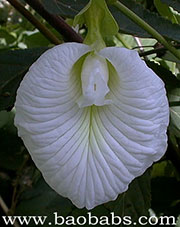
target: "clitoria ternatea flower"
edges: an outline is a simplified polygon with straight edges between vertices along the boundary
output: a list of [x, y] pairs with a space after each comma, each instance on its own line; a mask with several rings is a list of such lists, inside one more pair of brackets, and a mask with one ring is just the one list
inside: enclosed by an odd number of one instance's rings
[[88, 45], [75, 43], [68, 43], [54, 47], [46, 52], [30, 67], [29, 71], [25, 76], [18, 90], [15, 106], [16, 110], [15, 122], [19, 135], [23, 140], [35, 163], [42, 173], [47, 183], [59, 194], [70, 199], [77, 207], [91, 209], [98, 205], [114, 199], [121, 193], [127, 190], [129, 184], [134, 178], [143, 174], [146, 169], [163, 156], [167, 146], [167, 137], [166, 132], [169, 119], [169, 108], [164, 85], [160, 78], [141, 60], [136, 51], [115, 47], [107, 47], [95, 53]]

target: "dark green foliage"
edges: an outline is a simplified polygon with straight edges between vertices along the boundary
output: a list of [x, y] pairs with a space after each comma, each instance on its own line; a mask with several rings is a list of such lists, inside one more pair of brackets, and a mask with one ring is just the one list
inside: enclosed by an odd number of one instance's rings
[[180, 0], [161, 0], [162, 2], [167, 4], [168, 5], [172, 7], [176, 10], [180, 12]]
[[3, 109], [10, 110], [13, 106], [15, 101], [16, 91], [22, 79], [30, 66], [47, 48], [45, 47], [46, 48], [29, 49], [25, 50], [3, 51], [0, 52], [0, 110], [5, 110]]
[[[133, 11], [153, 27], [161, 34], [166, 37], [170, 39], [175, 40], [180, 42], [180, 25], [176, 25], [152, 12], [149, 11], [139, 4], [137, 3], [133, 0], [121, 0], [121, 2]], [[87, 3], [88, 1], [77, 0], [61, 1], [57, 0], [53, 1], [44, 0], [42, 2], [47, 10], [52, 13], [67, 17], [72, 17], [76, 15]], [[129, 19], [122, 13], [114, 7], [110, 5], [110, 9], [112, 13], [119, 25], [121, 31], [142, 37], [150, 37], [150, 36], [147, 32], [142, 29]]]
[[51, 13], [67, 17], [73, 18], [88, 2], [88, 0], [54, 0], [56, 1], [43, 0], [42, 2], [45, 8]]
[[[170, 110], [170, 114], [171, 119], [170, 123], [170, 127], [176, 129], [176, 136], [180, 137], [180, 106], [179, 108], [180, 102], [180, 80], [179, 80], [167, 69], [152, 62], [148, 62], [148, 66], [150, 66], [159, 77], [164, 81], [166, 88], [169, 100]], [[171, 131], [172, 133], [172, 130]]]
[[[151, 12], [143, 7], [143, 6], [137, 3], [133, 0], [121, 0], [121, 2], [129, 8], [155, 29], [162, 35], [169, 39], [171, 39], [180, 42], [180, 25], [170, 23], [172, 22], [160, 16], [159, 16], [153, 12]], [[122, 13], [119, 11], [113, 6], [110, 7], [112, 13], [114, 16], [119, 25], [121, 31], [123, 32], [142, 37], [151, 37], [147, 32], [142, 29], [128, 18]]]

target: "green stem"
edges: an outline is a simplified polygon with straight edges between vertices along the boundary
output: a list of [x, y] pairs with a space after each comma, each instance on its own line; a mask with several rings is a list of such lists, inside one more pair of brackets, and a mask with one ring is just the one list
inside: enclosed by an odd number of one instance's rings
[[85, 44], [91, 45], [93, 49], [98, 50], [102, 49], [106, 46], [101, 34], [101, 22], [103, 19], [102, 9], [98, 7], [97, 6], [96, 0], [92, 0], [89, 8], [86, 12], [85, 14], [86, 22], [88, 28], [88, 32], [86, 37], [84, 41]]
[[148, 32], [150, 34], [161, 43], [175, 56], [179, 59], [180, 59], [180, 52], [174, 48], [171, 44], [166, 41], [166, 39], [153, 28], [137, 15], [136, 14], [121, 3], [118, 1], [113, 4], [116, 8], [117, 8], [128, 17], [132, 20], [138, 25]]
[[130, 45], [129, 46], [128, 41], [127, 43], [125, 39], [124, 39], [122, 34], [118, 33], [116, 36], [117, 38], [123, 45], [125, 47], [128, 49], [132, 49]]

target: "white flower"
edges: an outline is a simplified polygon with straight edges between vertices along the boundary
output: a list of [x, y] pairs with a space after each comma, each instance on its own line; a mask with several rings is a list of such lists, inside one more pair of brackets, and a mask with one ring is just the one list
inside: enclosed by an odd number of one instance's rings
[[95, 54], [88, 45], [75, 43], [68, 43], [54, 47], [43, 54], [30, 68], [19, 88], [15, 105], [16, 109], [15, 123], [18, 128], [19, 135], [23, 140], [35, 163], [42, 173], [48, 184], [61, 195], [70, 199], [77, 207], [91, 209], [100, 204], [116, 199], [119, 194], [127, 190], [129, 184], [135, 177], [139, 176], [165, 153], [167, 145], [167, 137], [166, 132], [169, 119], [169, 108], [164, 85], [160, 78], [141, 60], [136, 51], [115, 47], [107, 47]]

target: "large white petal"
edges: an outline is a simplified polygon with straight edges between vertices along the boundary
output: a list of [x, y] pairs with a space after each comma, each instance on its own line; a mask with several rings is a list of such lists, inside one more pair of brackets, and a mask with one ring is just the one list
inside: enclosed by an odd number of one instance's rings
[[[109, 85], [110, 91], [108, 98], [113, 100], [113, 104], [105, 107], [99, 111], [99, 118], [104, 131], [100, 134], [103, 135], [106, 128], [108, 136], [106, 140], [107, 141], [112, 152], [118, 154], [119, 158], [123, 161], [123, 157], [125, 158], [124, 163], [129, 172], [135, 177], [140, 175], [155, 161], [161, 158], [165, 152], [167, 147], [167, 137], [166, 133], [169, 120], [169, 108], [163, 81], [141, 60], [141, 59], [136, 51], [126, 49], [124, 48], [111, 47], [103, 49], [100, 53], [100, 55], [108, 59], [112, 66], [110, 67], [110, 76]], [[113, 146], [113, 139], [115, 144], [117, 145]]]
[[18, 91], [16, 106], [17, 111], [15, 121], [18, 128], [19, 132], [35, 163], [42, 172], [44, 177], [49, 184], [53, 188], [60, 194], [71, 199], [74, 204], [80, 208], [86, 206], [89, 210], [95, 206], [116, 198], [118, 194], [126, 190], [134, 177], [141, 175], [154, 161], [160, 158], [165, 151], [167, 142], [166, 134], [166, 130], [168, 122], [168, 106], [163, 83], [144, 63], [137, 55], [136, 52], [117, 48], [107, 48], [101, 51], [101, 55], [106, 57], [116, 69], [118, 73], [110, 66], [109, 85], [110, 91], [108, 95], [114, 104], [99, 107], [95, 106], [83, 108], [79, 108], [77, 101], [82, 93], [81, 89], [80, 76], [77, 70], [71, 70], [74, 63], [83, 55], [89, 51], [87, 45], [77, 44], [64, 44], [54, 48], [42, 55], [39, 59], [31, 68], [29, 72], [25, 77]]

